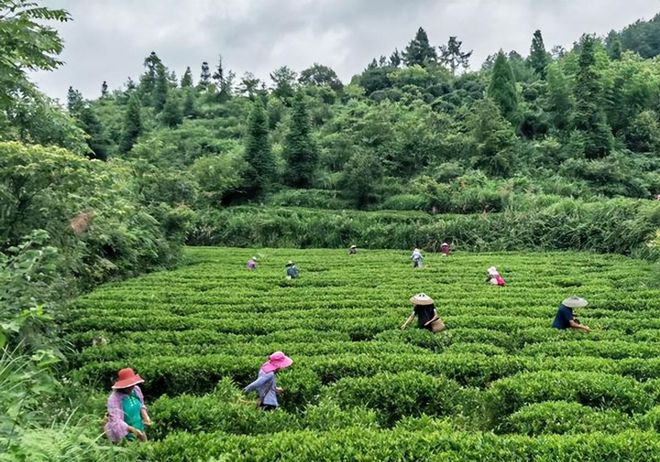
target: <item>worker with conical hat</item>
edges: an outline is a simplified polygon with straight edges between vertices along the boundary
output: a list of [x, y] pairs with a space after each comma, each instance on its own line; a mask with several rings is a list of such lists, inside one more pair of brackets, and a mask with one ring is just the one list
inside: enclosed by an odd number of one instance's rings
[[563, 300], [559, 306], [556, 316], [553, 323], [552, 327], [559, 329], [565, 329], [569, 328], [585, 332], [590, 332], [591, 329], [588, 326], [581, 324], [574, 314], [575, 309], [587, 306], [588, 302], [583, 298], [575, 296], [571, 296]]
[[413, 305], [413, 311], [401, 327], [402, 330], [406, 329], [416, 316], [418, 319], [418, 327], [421, 329], [427, 329], [432, 332], [439, 332], [445, 329], [444, 323], [437, 314], [437, 311], [432, 298], [424, 293], [419, 293], [410, 298], [410, 301]]
[[286, 268], [286, 275], [287, 279], [291, 279], [298, 278], [299, 276], [299, 271], [296, 265], [293, 261], [289, 260], [285, 266]]

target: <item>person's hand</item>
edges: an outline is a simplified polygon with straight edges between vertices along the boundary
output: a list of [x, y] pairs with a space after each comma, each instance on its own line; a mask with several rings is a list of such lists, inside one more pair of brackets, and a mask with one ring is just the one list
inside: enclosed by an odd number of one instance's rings
[[282, 394], [284, 391], [284, 389], [280, 387], [276, 387], [276, 393], [278, 394]]
[[591, 329], [587, 326], [583, 326], [583, 330], [588, 333], [589, 332], [591, 332]]
[[134, 435], [138, 440], [142, 441], [146, 441], [146, 434], [143, 432], [133, 427], [129, 426], [128, 431]]
[[145, 415], [143, 421], [144, 425], [149, 426], [153, 425], [152, 424], [152, 421], [148, 415]]

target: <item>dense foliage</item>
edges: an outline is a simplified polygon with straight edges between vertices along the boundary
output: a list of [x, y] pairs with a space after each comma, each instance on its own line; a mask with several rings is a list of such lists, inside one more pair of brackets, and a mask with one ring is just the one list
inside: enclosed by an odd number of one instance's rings
[[[499, 461], [504, 453], [511, 460], [565, 460], [566, 454], [576, 454], [577, 460], [603, 460], [603, 454], [627, 454], [626, 460], [645, 460], [660, 444], [657, 435], [660, 393], [657, 333], [660, 292], [652, 286], [651, 265], [622, 257], [572, 253], [548, 253], [428, 254], [424, 270], [412, 270], [407, 252], [362, 250], [350, 257], [342, 250], [260, 249], [258, 269], [251, 273], [243, 266], [254, 250], [189, 248], [187, 264], [183, 268], [104, 287], [78, 300], [70, 307], [64, 327], [69, 340], [79, 348], [74, 376], [83, 382], [107, 388], [118, 368], [130, 365], [141, 373], [155, 426], [150, 435], [157, 441], [141, 449], [146, 460], [191, 460], [212, 457], [236, 460], [275, 459], [353, 460], [363, 458], [426, 460], [440, 453], [449, 460], [473, 460], [469, 453]], [[292, 367], [278, 374], [283, 409], [263, 413], [238, 389], [253, 380], [264, 357], [272, 351], [283, 350], [295, 360]], [[409, 295], [422, 289], [432, 295], [448, 330], [436, 335], [415, 328], [398, 330], [410, 310]], [[559, 301], [573, 292], [585, 296], [591, 303], [578, 314], [593, 330], [588, 334], [558, 331], [550, 326]], [[485, 284], [482, 275], [489, 265], [496, 264], [509, 284], [504, 289]], [[300, 280], [284, 280], [283, 261], [294, 258], [301, 270]], [[107, 345], [91, 346], [91, 340], [100, 334], [108, 340]]]
[[[571, 51], [552, 54], [546, 50], [541, 31], [535, 31], [527, 60], [513, 50], [488, 57], [481, 70], [459, 72], [467, 67], [471, 52], [463, 50], [456, 36], [440, 47], [431, 45], [425, 31], [421, 28], [402, 52], [375, 59], [347, 85], [340, 84], [331, 68], [317, 64], [298, 74], [285, 66], [272, 72], [270, 87], [249, 73], [237, 81], [221, 60], [213, 74], [207, 62], [196, 85], [190, 67], [179, 81], [153, 51], [145, 60], [145, 73], [110, 93], [105, 85], [101, 97], [84, 102], [73, 88], [70, 92], [70, 112], [93, 141], [89, 146], [97, 158], [148, 158], [164, 177], [174, 176], [197, 192], [177, 199], [198, 210], [253, 200], [264, 201], [264, 195], [289, 187], [327, 190], [359, 208], [374, 208], [401, 194], [429, 195], [424, 185], [463, 184], [482, 174], [497, 187], [514, 180], [537, 192], [584, 198], [604, 195], [649, 198], [660, 192], [660, 127], [656, 110], [660, 92], [660, 73], [655, 59], [627, 51], [614, 58], [608, 50], [609, 41], [585, 34]], [[211, 185], [199, 164], [221, 164], [223, 180]]]

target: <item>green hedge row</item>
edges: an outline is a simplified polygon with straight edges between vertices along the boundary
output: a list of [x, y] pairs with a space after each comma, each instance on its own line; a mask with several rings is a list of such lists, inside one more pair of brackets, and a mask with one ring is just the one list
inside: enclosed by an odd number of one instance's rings
[[193, 245], [219, 245], [241, 247], [269, 247], [328, 248], [346, 247], [353, 243], [372, 248], [407, 248], [419, 247], [436, 251], [442, 242], [449, 241], [462, 250], [478, 250], [567, 249], [649, 255], [646, 244], [660, 226], [660, 204], [653, 201], [614, 199], [590, 203], [569, 199], [564, 199], [554, 204], [537, 210], [520, 211], [510, 210], [493, 214], [457, 215], [433, 215], [405, 212], [395, 213], [389, 212], [323, 211], [309, 209], [237, 207], [211, 212], [199, 221], [188, 242]]
[[528, 462], [556, 462], [563, 461], [588, 462], [618, 461], [639, 462], [651, 462], [660, 460], [660, 436], [654, 432], [631, 431], [612, 435], [601, 433], [577, 435], [546, 435], [537, 437], [515, 436], [498, 436], [490, 433], [446, 432], [439, 431], [423, 432], [410, 432], [402, 429], [378, 430], [348, 428], [340, 431], [317, 433], [308, 431], [279, 433], [270, 435], [248, 436], [229, 435], [224, 433], [173, 433], [163, 441], [140, 447], [143, 459], [149, 461], [187, 462], [200, 460], [233, 461], [398, 461], [429, 462], [433, 461]]

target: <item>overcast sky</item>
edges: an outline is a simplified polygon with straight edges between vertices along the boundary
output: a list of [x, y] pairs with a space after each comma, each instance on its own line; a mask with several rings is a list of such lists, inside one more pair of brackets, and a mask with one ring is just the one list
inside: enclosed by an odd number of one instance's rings
[[372, 58], [383, 54], [389, 56], [396, 46], [402, 50], [421, 25], [427, 32], [432, 44], [441, 45], [451, 35], [457, 35], [466, 50], [473, 49], [472, 68], [479, 68], [485, 57], [501, 48], [527, 55], [534, 30], [541, 29], [548, 50], [557, 43], [568, 48], [584, 31], [603, 35], [612, 29], [618, 30], [640, 18], [649, 19], [660, 11], [660, 0], [45, 0], [47, 6], [68, 9], [74, 20], [58, 27], [65, 41], [64, 66], [53, 72], [33, 74], [33, 78], [44, 92], [63, 101], [69, 84], [80, 90], [88, 98], [98, 97], [103, 79], [113, 89], [121, 86], [130, 75], [135, 79], [142, 71], [143, 59], [154, 49], [168, 67], [181, 76], [187, 65], [192, 67], [196, 82], [201, 62], [207, 60], [213, 67], [222, 53], [226, 69], [234, 70], [239, 76], [246, 70], [267, 81], [270, 71], [285, 64], [298, 72], [316, 62], [332, 67], [344, 82], [363, 69]]

